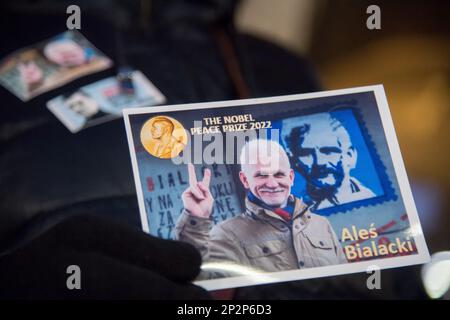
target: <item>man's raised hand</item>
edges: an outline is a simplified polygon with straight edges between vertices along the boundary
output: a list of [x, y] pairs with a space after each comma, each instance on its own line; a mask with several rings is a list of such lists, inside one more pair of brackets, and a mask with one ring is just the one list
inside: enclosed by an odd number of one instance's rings
[[183, 192], [182, 196], [182, 200], [185, 208], [190, 215], [203, 218], [209, 218], [212, 212], [214, 200], [209, 189], [210, 182], [211, 178], [211, 171], [208, 169], [205, 170], [203, 180], [198, 182], [196, 175], [195, 169], [193, 164], [188, 164], [189, 183], [189, 187]]

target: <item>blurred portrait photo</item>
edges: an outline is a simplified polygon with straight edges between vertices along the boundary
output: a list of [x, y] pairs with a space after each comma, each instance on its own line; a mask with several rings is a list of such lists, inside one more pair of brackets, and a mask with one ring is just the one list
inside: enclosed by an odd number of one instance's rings
[[112, 61], [90, 43], [81, 33], [73, 31], [68, 31], [52, 38], [26, 48], [20, 49], [3, 59], [0, 63], [0, 83], [24, 102], [38, 95], [65, 84], [79, 77], [106, 69], [112, 65]]

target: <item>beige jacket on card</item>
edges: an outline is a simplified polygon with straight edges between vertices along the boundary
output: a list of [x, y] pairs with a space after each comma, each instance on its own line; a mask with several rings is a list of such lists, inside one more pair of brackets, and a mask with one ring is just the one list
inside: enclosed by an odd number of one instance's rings
[[[270, 272], [334, 265], [347, 262], [339, 241], [328, 220], [321, 216], [311, 213], [306, 205], [299, 199], [295, 199], [295, 205], [292, 223], [288, 223], [272, 211], [263, 208], [246, 199], [246, 211], [241, 215], [222, 222], [214, 226], [211, 219], [194, 217], [184, 210], [177, 223], [175, 229], [176, 239], [182, 241], [190, 243], [198, 249], [202, 256], [203, 262], [217, 262], [229, 265], [235, 265], [249, 267], [255, 270]], [[203, 273], [200, 278], [212, 278], [224, 276], [230, 276], [230, 272], [223, 271], [208, 276]]]

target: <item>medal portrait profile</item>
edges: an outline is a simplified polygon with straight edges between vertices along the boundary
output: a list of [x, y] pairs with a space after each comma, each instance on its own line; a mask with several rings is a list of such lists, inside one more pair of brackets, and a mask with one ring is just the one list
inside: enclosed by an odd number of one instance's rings
[[186, 131], [180, 122], [171, 117], [163, 116], [155, 116], [145, 122], [142, 127], [140, 136], [142, 144], [147, 152], [158, 158], [165, 159], [173, 158], [179, 155], [187, 145], [187, 136]]

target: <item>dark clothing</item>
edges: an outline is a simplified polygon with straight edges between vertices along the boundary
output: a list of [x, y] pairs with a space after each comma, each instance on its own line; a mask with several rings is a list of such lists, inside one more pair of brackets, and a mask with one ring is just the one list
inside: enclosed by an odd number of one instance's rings
[[[137, 283], [142, 274], [143, 285], [153, 278], [162, 280], [152, 287], [154, 291], [143, 290], [141, 297], [156, 297], [159, 287], [171, 282], [173, 291], [181, 280], [160, 272], [163, 268], [143, 274], [138, 262], [126, 262], [125, 268], [119, 252], [111, 251], [112, 245], [123, 251], [132, 250], [130, 239], [140, 232], [139, 215], [125, 130], [121, 119], [84, 130], [76, 134], [70, 133], [46, 107], [46, 102], [55, 96], [73, 91], [82, 86], [115, 74], [117, 70], [113, 68], [76, 80], [24, 103], [0, 86], [0, 100], [3, 104], [0, 125], [0, 273], [16, 291], [0, 292], [1, 297], [20, 297], [28, 287], [31, 293], [27, 296], [58, 297], [58, 287], [42, 285], [38, 273], [46, 269], [58, 270], [73, 258], [89, 268], [111, 265], [110, 279], [120, 272], [123, 278]], [[28, 5], [47, 4], [42, 10], [21, 6], [21, 1], [1, 5], [0, 34], [2, 41], [0, 58], [20, 48], [46, 39], [66, 30], [65, 8], [70, 4], [79, 4], [82, 9], [81, 33], [119, 66], [126, 63], [143, 72], [167, 98], [167, 104], [186, 103], [236, 99], [249, 92], [249, 97], [257, 97], [317, 91], [318, 85], [308, 64], [302, 59], [265, 41], [238, 34], [232, 28], [232, 16], [236, 1], [168, 1], [155, 0], [149, 13], [139, 7], [140, 1], [114, 2], [93, 1], [35, 1]], [[77, 223], [71, 225], [67, 219], [81, 214], [96, 215], [109, 220], [115, 220], [131, 230], [124, 233], [120, 243], [108, 241], [108, 232], [97, 232], [95, 228], [86, 230]], [[110, 252], [108, 257], [92, 256], [87, 242], [81, 249], [68, 237], [77, 237], [95, 242], [103, 238], [103, 250]], [[233, 46], [241, 69], [241, 78], [228, 70], [227, 62], [231, 59], [222, 51], [224, 39]], [[119, 297], [106, 294], [99, 279], [99, 288], [93, 289], [91, 296], [102, 297]], [[135, 297], [137, 293], [124, 283], [115, 283], [123, 288], [123, 296]], [[188, 254], [191, 264], [199, 270], [196, 254]], [[36, 272], [26, 263], [27, 259], [36, 264]], [[148, 237], [141, 240], [143, 245], [153, 241]], [[112, 233], [116, 229], [108, 225]], [[160, 297], [171, 296], [169, 292]]]

